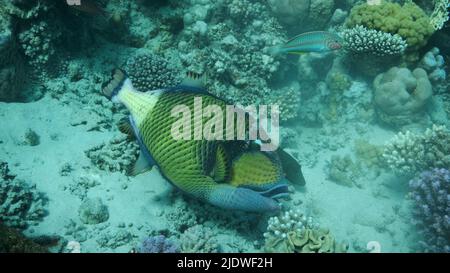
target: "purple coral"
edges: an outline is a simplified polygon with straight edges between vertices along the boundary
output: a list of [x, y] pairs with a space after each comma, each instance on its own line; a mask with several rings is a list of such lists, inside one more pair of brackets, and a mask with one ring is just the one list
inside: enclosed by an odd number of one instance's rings
[[154, 236], [146, 238], [142, 243], [141, 247], [139, 249], [139, 253], [176, 253], [180, 252], [178, 246], [171, 241], [167, 239], [164, 235], [157, 235], [159, 236]]
[[412, 199], [414, 202], [414, 208], [413, 213], [416, 219], [416, 223], [419, 230], [424, 239], [420, 242], [425, 252], [450, 252], [450, 171], [445, 169], [439, 169], [437, 168], [430, 171], [425, 171], [416, 179], [410, 180], [411, 194]]

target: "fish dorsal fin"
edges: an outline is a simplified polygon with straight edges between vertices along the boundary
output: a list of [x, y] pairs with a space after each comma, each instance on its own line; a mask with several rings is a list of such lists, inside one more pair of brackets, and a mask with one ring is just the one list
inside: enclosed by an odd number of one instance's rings
[[191, 91], [206, 92], [205, 86], [206, 80], [206, 76], [203, 74], [199, 74], [192, 72], [187, 72], [185, 77], [182, 82], [178, 85], [178, 89], [179, 88]]
[[290, 45], [294, 43], [295, 43], [296, 40], [300, 38], [305, 37], [309, 35], [321, 33], [325, 33], [322, 31], [311, 31], [309, 32], [302, 33], [298, 35], [297, 35], [290, 39], [286, 42], [286, 45]]

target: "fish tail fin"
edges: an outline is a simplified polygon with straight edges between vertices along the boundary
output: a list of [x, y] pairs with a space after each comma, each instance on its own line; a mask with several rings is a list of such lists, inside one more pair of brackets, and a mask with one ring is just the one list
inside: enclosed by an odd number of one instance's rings
[[123, 90], [126, 85], [131, 85], [131, 81], [128, 80], [127, 74], [122, 70], [117, 68], [112, 71], [112, 74], [110, 80], [109, 80], [103, 84], [102, 89], [102, 93], [107, 97], [114, 101], [118, 94]]
[[277, 46], [273, 46], [266, 49], [266, 52], [271, 55], [278, 55], [282, 53], [282, 47], [279, 45], [275, 45]]

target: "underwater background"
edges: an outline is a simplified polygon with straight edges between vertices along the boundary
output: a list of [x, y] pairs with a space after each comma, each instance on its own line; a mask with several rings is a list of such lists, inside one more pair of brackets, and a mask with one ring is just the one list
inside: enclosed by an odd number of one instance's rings
[[[450, 53], [450, 29], [447, 25], [449, 0], [362, 1], [348, 0], [162, 0], [155, 1], [83, 0], [0, 0], [0, 252], [289, 252], [450, 252], [450, 81], [447, 76]], [[187, 72], [206, 75], [206, 87], [212, 94], [239, 105], [280, 105], [281, 146], [300, 162], [306, 186], [290, 186], [290, 196], [281, 202], [282, 210], [277, 214], [227, 211], [194, 199], [175, 189], [156, 169], [134, 176], [126, 174], [139, 155], [139, 145], [119, 130], [117, 124], [129, 114], [126, 108], [112, 102], [101, 94], [102, 85], [109, 79], [111, 70], [118, 67], [126, 71], [136, 89], [143, 92], [178, 85]], [[298, 54], [272, 54], [268, 49], [284, 44], [290, 38], [309, 31], [326, 31], [341, 36], [342, 49]]]

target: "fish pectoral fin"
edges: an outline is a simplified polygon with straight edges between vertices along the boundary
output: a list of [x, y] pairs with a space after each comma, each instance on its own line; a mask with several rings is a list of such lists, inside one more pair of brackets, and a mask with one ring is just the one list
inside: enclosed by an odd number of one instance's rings
[[301, 185], [305, 185], [305, 181], [304, 177], [302, 173], [301, 166], [295, 158], [290, 154], [286, 151], [281, 148], [277, 150], [277, 153], [280, 159], [283, 170], [287, 179], [291, 182], [295, 184]]
[[134, 165], [129, 168], [128, 173], [131, 176], [135, 176], [137, 175], [151, 170], [153, 166], [153, 164], [149, 162], [141, 152], [137, 160]]

